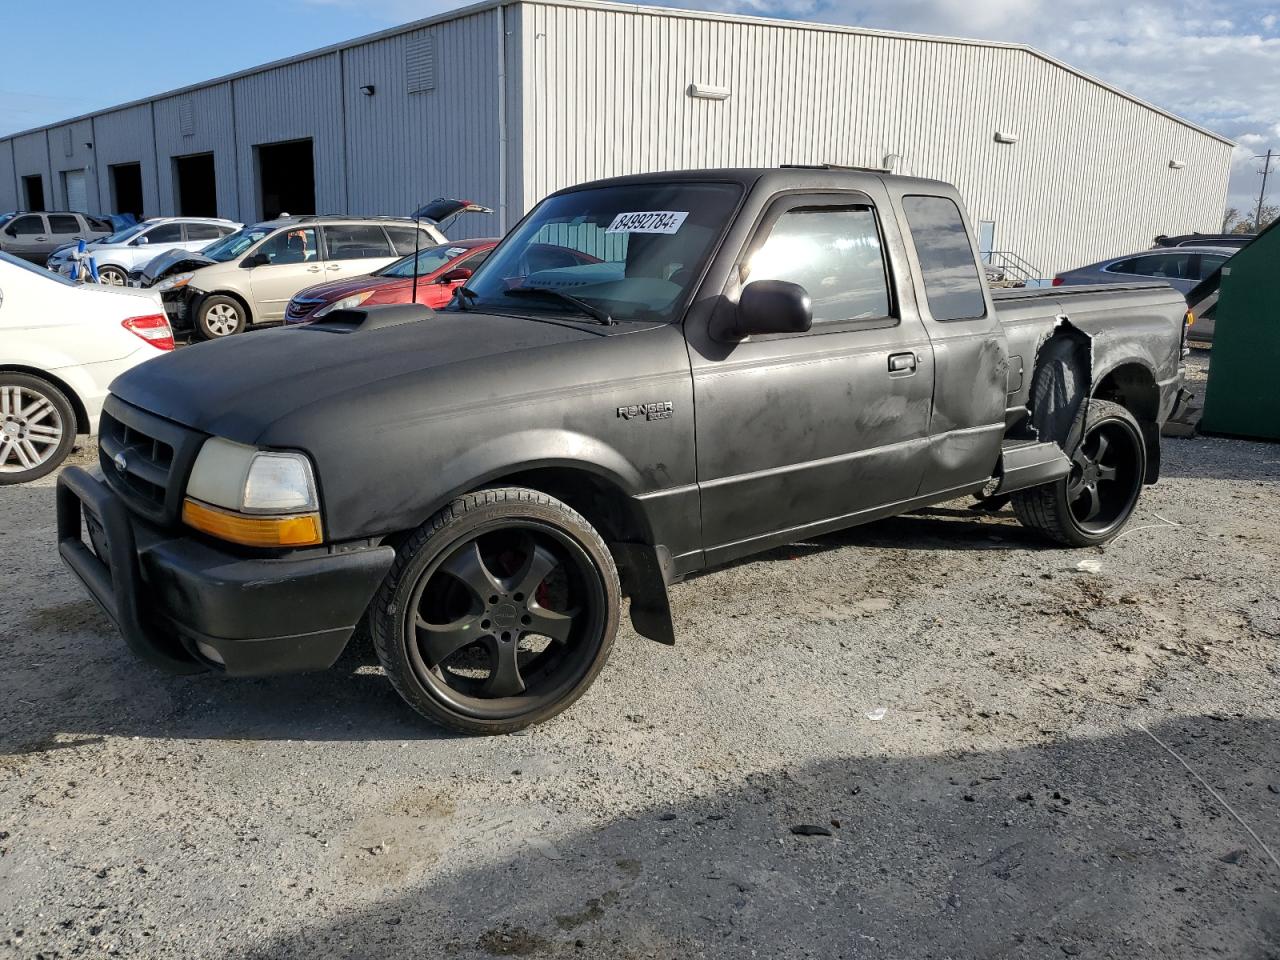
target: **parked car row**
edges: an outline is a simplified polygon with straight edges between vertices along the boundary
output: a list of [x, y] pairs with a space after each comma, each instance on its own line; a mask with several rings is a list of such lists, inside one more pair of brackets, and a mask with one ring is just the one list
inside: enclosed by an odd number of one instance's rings
[[[133, 272], [140, 269], [161, 253], [173, 250], [196, 252], [240, 229], [242, 225], [229, 220], [210, 218], [161, 217], [148, 219], [100, 239], [86, 243], [86, 252], [93, 257], [101, 283], [124, 287]], [[70, 277], [79, 243], [70, 243], [57, 248], [45, 262], [48, 269]]]

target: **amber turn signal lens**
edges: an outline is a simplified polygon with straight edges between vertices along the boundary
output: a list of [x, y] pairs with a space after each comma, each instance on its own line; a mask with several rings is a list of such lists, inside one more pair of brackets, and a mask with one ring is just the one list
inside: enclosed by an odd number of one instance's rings
[[315, 513], [279, 517], [269, 516], [250, 516], [221, 509], [186, 497], [183, 504], [182, 519], [190, 527], [223, 540], [252, 547], [301, 547], [321, 544], [323, 540], [319, 515]]
[[1195, 315], [1191, 310], [1187, 310], [1185, 317], [1185, 323], [1186, 327], [1190, 327], [1194, 325], [1195, 319]]

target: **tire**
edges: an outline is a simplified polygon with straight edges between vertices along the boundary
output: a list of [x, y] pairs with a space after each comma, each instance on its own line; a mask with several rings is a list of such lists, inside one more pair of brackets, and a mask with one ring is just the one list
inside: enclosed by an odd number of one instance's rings
[[1088, 400], [1084, 406], [1078, 440], [1068, 452], [1072, 462], [1070, 474], [1054, 483], [1013, 493], [1012, 500], [1015, 512], [1020, 522], [1059, 543], [1077, 547], [1097, 546], [1114, 539], [1127, 522], [1138, 502], [1146, 471], [1146, 449], [1143, 434], [1135, 418], [1126, 408], [1108, 401]]
[[105, 266], [98, 268], [99, 281], [104, 285], [123, 286], [127, 286], [128, 282], [128, 273], [121, 268], [114, 266]]
[[204, 340], [220, 339], [244, 332], [248, 322], [247, 310], [243, 304], [234, 297], [223, 295], [210, 295], [199, 303], [194, 329], [197, 336]]
[[45, 476], [61, 465], [73, 448], [77, 429], [75, 412], [67, 396], [56, 386], [36, 376], [10, 372], [0, 372], [0, 485], [23, 483]]
[[621, 597], [618, 573], [605, 542], [586, 520], [559, 500], [528, 488], [508, 487], [482, 490], [457, 498], [411, 534], [397, 551], [397, 558], [373, 602], [369, 621], [376, 653], [395, 689], [418, 713], [444, 727], [468, 734], [506, 734], [546, 720], [567, 709], [592, 685], [608, 658], [618, 627]]

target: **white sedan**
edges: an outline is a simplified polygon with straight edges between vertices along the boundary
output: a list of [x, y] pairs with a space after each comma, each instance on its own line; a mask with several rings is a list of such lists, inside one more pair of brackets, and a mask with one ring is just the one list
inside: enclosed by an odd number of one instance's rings
[[71, 451], [77, 434], [94, 433], [109, 383], [120, 373], [174, 348], [173, 336], [158, 293], [72, 282], [0, 251], [0, 484], [18, 483], [41, 477], [55, 469]]

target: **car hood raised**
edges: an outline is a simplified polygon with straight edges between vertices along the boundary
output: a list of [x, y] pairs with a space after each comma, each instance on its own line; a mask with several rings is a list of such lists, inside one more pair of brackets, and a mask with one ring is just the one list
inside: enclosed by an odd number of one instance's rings
[[146, 285], [150, 285], [163, 278], [177, 273], [194, 271], [202, 267], [212, 265], [215, 261], [201, 253], [178, 248], [160, 254], [142, 269], [142, 282]]
[[[431, 382], [448, 376], [449, 403], [466, 402], [473, 391], [476, 403], [486, 402], [491, 383], [518, 383], [515, 373], [539, 350], [606, 335], [604, 328], [471, 312], [434, 314], [424, 308], [424, 320], [345, 334], [322, 325], [303, 325], [249, 333], [224, 340], [197, 344], [154, 359], [121, 375], [111, 384], [111, 392], [128, 403], [196, 430], [246, 444], [303, 445], [327, 420], [333, 429], [344, 408], [371, 406], [387, 419], [412, 415], [439, 398]], [[495, 376], [475, 378], [477, 366]], [[608, 329], [612, 333], [637, 326], [628, 324]]]

